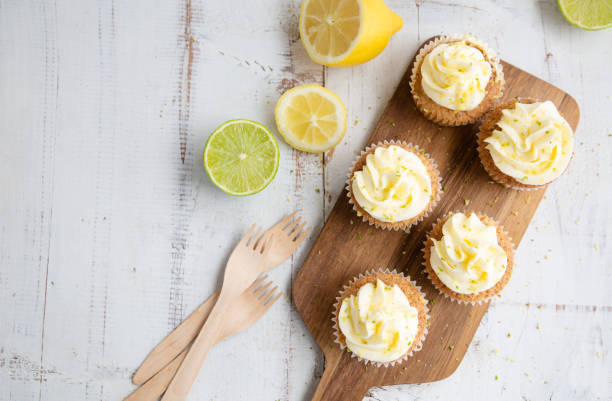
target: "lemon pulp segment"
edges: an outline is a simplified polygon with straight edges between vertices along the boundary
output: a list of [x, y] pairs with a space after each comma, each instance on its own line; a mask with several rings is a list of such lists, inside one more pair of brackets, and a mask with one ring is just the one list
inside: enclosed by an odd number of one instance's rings
[[284, 93], [279, 100], [275, 112], [276, 122], [280, 133], [289, 144], [297, 149], [309, 152], [323, 152], [336, 145], [343, 138], [346, 128], [346, 110], [340, 99], [330, 90], [318, 85], [303, 85], [292, 89]]

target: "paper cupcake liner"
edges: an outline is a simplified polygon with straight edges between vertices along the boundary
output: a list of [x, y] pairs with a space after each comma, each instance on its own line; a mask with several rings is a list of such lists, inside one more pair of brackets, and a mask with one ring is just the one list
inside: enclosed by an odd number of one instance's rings
[[[394, 270], [380, 268], [377, 270], [369, 270], [355, 277], [345, 284], [337, 297], [333, 307], [332, 319], [334, 330], [334, 342], [339, 345], [342, 350], [347, 349], [350, 353], [351, 357], [366, 365], [371, 364], [377, 367], [386, 367], [398, 365], [404, 362], [416, 352], [420, 351], [428, 333], [428, 323], [430, 319], [429, 310], [425, 296], [420, 287], [408, 276]], [[425, 312], [425, 322], [423, 331], [418, 339], [416, 337], [408, 351], [402, 357], [392, 361], [386, 362], [378, 362], [366, 359], [361, 357], [352, 351], [340, 340], [339, 327], [337, 313], [338, 313], [340, 300], [343, 299], [344, 294], [355, 282], [364, 277], [371, 276], [378, 274], [392, 274], [409, 281], [413, 288], [415, 289], [422, 299]]]
[[[412, 68], [410, 84], [412, 95], [417, 109], [428, 119], [433, 122], [443, 126], [459, 126], [473, 123], [477, 121], [488, 111], [493, 108], [498, 100], [502, 96], [505, 83], [503, 69], [497, 56], [484, 42], [470, 35], [462, 35], [453, 34], [438, 37], [427, 43], [420, 49], [415, 58]], [[419, 94], [420, 76], [420, 69], [425, 56], [437, 46], [444, 43], [456, 42], [464, 40], [480, 50], [485, 56], [492, 67], [496, 78], [487, 85], [485, 97], [478, 106], [471, 110], [459, 111], [448, 109], [436, 103], [425, 94], [423, 90]]]
[[[479, 305], [492, 300], [496, 297], [501, 297], [500, 293], [508, 283], [511, 277], [514, 266], [514, 255], [515, 245], [510, 235], [498, 221], [484, 214], [473, 211], [465, 212], [467, 214], [475, 213], [487, 226], [489, 222], [494, 222], [497, 230], [502, 232], [510, 247], [501, 247], [507, 252], [508, 262], [505, 273], [493, 287], [480, 293], [474, 294], [464, 294], [456, 293], [442, 282], [430, 266], [430, 253], [432, 234], [436, 227], [443, 223], [452, 215], [459, 212], [454, 211], [447, 213], [441, 217], [434, 223], [423, 244], [422, 250], [424, 257], [423, 265], [426, 273], [429, 279], [437, 290], [448, 299], [459, 304]], [[466, 299], [462, 299], [459, 297], [473, 295], [477, 296], [488, 293], [490, 293], [480, 298], [476, 298], [472, 300]], [[502, 287], [495, 289], [499, 284]]]
[[[431, 213], [438, 203], [440, 199], [442, 191], [441, 178], [437, 164], [432, 157], [417, 145], [403, 141], [399, 141], [393, 140], [389, 141], [385, 140], [376, 144], [372, 144], [366, 147], [354, 161], [348, 174], [346, 185], [347, 195], [355, 213], [362, 218], [364, 222], [379, 229], [392, 230], [404, 230], [407, 234], [411, 227], [419, 223]], [[405, 220], [391, 223], [378, 220], [363, 209], [353, 197], [351, 183], [352, 177], [355, 171], [356, 164], [369, 152], [379, 146], [390, 146], [397, 145], [409, 147], [415, 150], [417, 155], [424, 163], [428, 171], [433, 170], [435, 177], [430, 176], [432, 179], [432, 192], [436, 192], [436, 196], [428, 203], [428, 208], [415, 217]]]
[[[510, 108], [517, 102], [528, 104], [541, 101], [533, 98], [525, 98], [517, 97], [508, 102], [501, 105], [490, 111], [482, 121], [478, 130], [477, 141], [477, 148], [480, 160], [483, 167], [490, 177], [496, 182], [508, 188], [516, 190], [527, 191], [540, 190], [563, 175], [565, 171], [554, 180], [542, 185], [535, 185], [523, 184], [512, 177], [505, 174], [496, 166], [491, 156], [490, 151], [486, 148], [487, 144], [484, 140], [489, 137], [499, 121], [501, 111]], [[566, 168], [566, 171], [571, 161], [571, 159]]]

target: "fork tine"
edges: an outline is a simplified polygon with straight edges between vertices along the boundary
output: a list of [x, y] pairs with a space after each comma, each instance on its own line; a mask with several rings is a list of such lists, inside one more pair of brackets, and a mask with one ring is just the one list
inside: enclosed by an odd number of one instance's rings
[[260, 252], [263, 256], [267, 255], [270, 251], [274, 242], [274, 233], [270, 233], [265, 241], [263, 241], [260, 248], [258, 252]]
[[263, 304], [267, 303], [270, 298], [275, 295], [277, 288], [278, 290], [278, 285], [275, 285], [275, 286], [264, 293], [263, 296], [260, 296], [259, 299]]
[[273, 282], [271, 280], [269, 281], [258, 288], [253, 292], [259, 299], [261, 296], [261, 295], [265, 294], [266, 290]]
[[248, 245], [249, 247], [254, 249], [256, 246], [258, 241], [257, 241], [260, 236], [262, 229], [263, 228], [258, 226], [256, 232], [251, 238]]
[[260, 317], [264, 315], [272, 306], [275, 302], [276, 303], [283, 293], [281, 291], [271, 299], [270, 299], [265, 302], [261, 301], [259, 305], [256, 309], [254, 313], [256, 316]]
[[271, 228], [276, 229], [278, 229], [283, 230], [286, 225], [290, 222], [297, 213], [297, 211], [294, 211], [278, 223]]
[[242, 238], [241, 237], [240, 243], [246, 245], [247, 245], [251, 237], [251, 235], [253, 231], [257, 226], [256, 224], [253, 224]]
[[257, 239], [252, 247], [253, 250], [259, 253], [261, 253], [265, 246], [266, 247], [270, 237], [272, 234], [269, 232], [265, 232]]
[[279, 291], [279, 292], [275, 294], [275, 293], [279, 286], [275, 286], [272, 290], [269, 295], [271, 295], [265, 300], [264, 304], [266, 307], [270, 307], [273, 304], [279, 299], [282, 294], [282, 291]]
[[291, 239], [295, 240], [295, 238], [299, 235], [306, 224], [308, 222], [304, 222], [290, 235], [294, 238]]
[[269, 288], [261, 295], [257, 298], [261, 301], [264, 302], [275, 292], [278, 287], [276, 284], [273, 288]]
[[267, 230], [269, 231], [265, 231], [260, 237], [259, 235], [259, 231], [258, 233], [256, 241], [254, 241], [253, 245], [250, 247], [253, 248], [255, 251], [261, 245], [263, 240], [267, 238], [270, 234], [270, 231], [272, 230]]
[[277, 301], [283, 294], [282, 290], [281, 292], [280, 290], [279, 293], [267, 303], [268, 307], [269, 307]]
[[293, 241], [296, 242], [296, 246], [298, 245], [305, 239], [312, 229], [312, 227], [307, 227], [305, 230], [295, 237]]
[[292, 223], [288, 225], [286, 229], [282, 230], [286, 232], [287, 232], [288, 236], [291, 233], [300, 222], [301, 220], [301, 216], [297, 217]]
[[255, 292], [257, 289], [261, 284], [264, 281], [269, 277], [267, 276], [269, 275], [265, 274], [256, 279], [248, 288], [247, 290], [252, 291], [250, 292]]

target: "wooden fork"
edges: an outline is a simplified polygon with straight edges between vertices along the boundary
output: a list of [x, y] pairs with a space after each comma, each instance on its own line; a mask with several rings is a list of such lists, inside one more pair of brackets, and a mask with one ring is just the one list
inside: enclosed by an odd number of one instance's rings
[[228, 314], [233, 313], [231, 306], [232, 301], [250, 285], [260, 273], [266, 269], [266, 261], [269, 256], [274, 234], [270, 233], [259, 237], [260, 229], [252, 236], [255, 226], [252, 227], [231, 254], [225, 270], [222, 287], [216, 303], [199, 333], [191, 346], [179, 368], [162, 398], [162, 401], [184, 401], [187, 397], [204, 361], [221, 333]]
[[[221, 333], [215, 342], [217, 343], [226, 338], [247, 329], [262, 317], [267, 311], [281, 296], [282, 292], [277, 292], [278, 285], [270, 289], [272, 282], [267, 280], [267, 275], [264, 276], [259, 278], [232, 303], [232, 313], [228, 314]], [[190, 347], [188, 347], [149, 380], [127, 397], [124, 401], [148, 401], [157, 400], [164, 392], [167, 388], [183, 360]], [[212, 296], [209, 300], [216, 300], [216, 296]]]
[[[202, 304], [153, 349], [135, 373], [132, 379], [134, 384], [142, 384], [171, 362], [198, 334], [217, 299], [219, 293], [219, 289]], [[269, 229], [265, 234], [274, 234], [274, 241], [271, 245], [266, 263], [262, 273], [276, 267], [294, 253], [297, 248], [307, 236], [311, 228], [305, 226], [305, 222], [300, 223], [301, 217], [294, 218], [298, 212], [294, 212]]]

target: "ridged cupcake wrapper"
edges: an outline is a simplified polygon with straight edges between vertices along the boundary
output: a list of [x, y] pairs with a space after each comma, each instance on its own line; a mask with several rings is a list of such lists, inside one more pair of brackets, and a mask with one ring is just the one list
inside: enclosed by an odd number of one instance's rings
[[[494, 164], [493, 160], [487, 161], [490, 157], [489, 151], [486, 147], [486, 143], [484, 141], [485, 132], [483, 132], [482, 127], [489, 118], [492, 113], [497, 111], [500, 106], [498, 106], [488, 112], [486, 116], [482, 120], [478, 128], [477, 141], [477, 150], [481, 164], [490, 177], [497, 183], [514, 190], [527, 191], [532, 191], [546, 188], [549, 183], [538, 185], [532, 185], [522, 184], [513, 178], [502, 173]], [[529, 98], [524, 98], [518, 97], [512, 100], [519, 101], [524, 100], [530, 103], [535, 102], [540, 102], [540, 100]]]
[[[377, 270], [369, 270], [364, 273], [362, 273], [350, 280], [348, 284], [345, 284], [337, 297], [333, 307], [334, 311], [332, 315], [332, 319], [334, 330], [334, 342], [339, 345], [342, 350], [347, 349], [350, 353], [352, 358], [356, 358], [361, 363], [366, 365], [371, 364], [377, 367], [386, 367], [398, 365], [404, 362], [416, 352], [420, 351], [428, 333], [428, 323], [430, 319], [429, 310], [425, 296], [420, 287], [408, 276], [394, 269], [392, 270], [381, 268]], [[425, 311], [425, 327], [423, 333], [417, 343], [410, 351], [400, 358], [389, 362], [378, 362], [362, 358], [352, 351], [344, 344], [339, 340], [339, 326], [337, 314], [339, 303], [343, 296], [346, 290], [350, 288], [352, 284], [361, 278], [377, 274], [379, 273], [393, 274], [408, 280], [417, 291], [423, 300]]]
[[393, 222], [397, 225], [390, 227], [382, 224], [372, 216], [367, 213], [360, 212], [357, 207], [357, 201], [352, 196], [351, 182], [355, 166], [362, 157], [371, 150], [379, 146], [402, 145], [413, 148], [419, 152], [423, 149], [417, 145], [403, 141], [390, 140], [390, 141], [385, 140], [375, 144], [371, 144], [366, 147], [354, 161], [348, 174], [346, 184], [347, 196], [351, 205], [357, 216], [361, 217], [364, 222], [379, 229], [396, 231], [403, 230], [407, 233], [410, 231], [411, 227], [419, 223], [428, 216], [438, 203], [441, 197], [442, 192], [441, 177], [437, 164], [433, 158], [427, 153], [421, 153], [431, 164], [437, 178], [437, 193], [436, 198], [430, 203], [426, 212], [415, 219], [411, 219], [408, 223], [401, 225], [395, 223], [401, 223], [401, 221]]
[[[423, 243], [422, 254], [423, 252], [424, 259], [422, 264], [429, 280], [440, 293], [452, 301], [462, 305], [480, 305], [487, 302], [492, 301], [497, 297], [501, 297], [499, 292], [492, 295], [486, 298], [472, 301], [468, 301], [457, 299], [445, 291], [455, 292], [442, 283], [443, 288], [437, 283], [442, 281], [436, 276], [437, 280], [432, 277], [432, 273], [427, 267], [428, 258], [426, 256], [426, 249], [433, 229], [441, 223], [439, 222], [446, 220], [452, 215], [459, 212], [454, 211], [447, 213], [436, 220]], [[496, 220], [488, 216], [487, 217], [496, 222], [497, 226], [505, 233], [512, 246], [512, 251], [514, 251], [515, 247], [513, 239], [501, 224]], [[474, 211], [463, 212], [464, 214], [472, 213], [481, 214]], [[514, 265], [510, 267], [514, 270]]]
[[[410, 82], [411, 91], [417, 108], [424, 114], [426, 118], [433, 122], [443, 126], [458, 126], [470, 124], [475, 122], [482, 118], [483, 112], [479, 117], [461, 119], [455, 118], [451, 120], [435, 110], [429, 110], [422, 105], [419, 96], [415, 93], [416, 89], [418, 73], [421, 66], [426, 55], [437, 46], [444, 43], [456, 42], [464, 40], [476, 46], [482, 51], [493, 68], [495, 72], [495, 82], [499, 84], [500, 89], [492, 98], [493, 103], [489, 109], [494, 108], [497, 100], [501, 98], [505, 84], [505, 80], [502, 67], [499, 59], [495, 52], [492, 51], [486, 43], [470, 35], [451, 34], [438, 37], [427, 43], [420, 49], [415, 58], [412, 68]], [[470, 110], [464, 111], [453, 111], [456, 117], [463, 112], [469, 112]], [[445, 106], [438, 105], [441, 109]]]
[[515, 190], [524, 191], [532, 191], [541, 189], [546, 187], [548, 184], [541, 185], [537, 186], [528, 187], [518, 186], [515, 184], [513, 184], [514, 180], [511, 181], [508, 176], [506, 176], [500, 173], [494, 168], [487, 163], [483, 162], [483, 152], [488, 152], [487, 148], [480, 145], [480, 137], [477, 149], [478, 149], [479, 157], [481, 164], [485, 170], [492, 180], [501, 185], [507, 188]]

